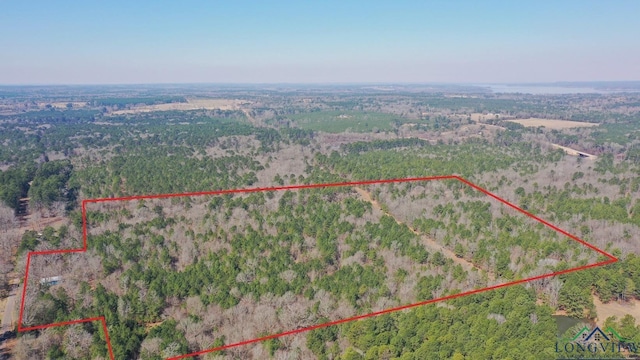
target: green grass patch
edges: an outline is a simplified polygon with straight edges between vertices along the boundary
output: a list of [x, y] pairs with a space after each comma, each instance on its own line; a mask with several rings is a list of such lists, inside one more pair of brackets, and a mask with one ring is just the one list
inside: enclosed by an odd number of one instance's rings
[[291, 115], [290, 119], [294, 121], [300, 128], [333, 133], [340, 133], [348, 130], [354, 132], [371, 132], [375, 130], [384, 131], [389, 131], [393, 129], [395, 123], [403, 123], [409, 121], [395, 114], [372, 112], [338, 111], [325, 111], [323, 112], [315, 112]]
[[623, 145], [630, 143], [635, 140], [640, 139], [640, 123], [636, 122], [631, 123], [617, 123], [601, 125], [598, 129], [591, 134], [597, 144], [612, 143], [617, 143]]

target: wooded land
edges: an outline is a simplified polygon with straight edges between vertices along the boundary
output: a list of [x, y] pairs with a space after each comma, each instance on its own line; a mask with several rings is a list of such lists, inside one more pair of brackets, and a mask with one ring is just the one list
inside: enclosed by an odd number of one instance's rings
[[[640, 96], [635, 94], [551, 96], [479, 94], [471, 98], [422, 93], [383, 94], [361, 89], [281, 92], [229, 89], [212, 94], [204, 88], [186, 94], [161, 92], [147, 97], [90, 94], [71, 88], [34, 101], [28, 90], [9, 92], [0, 89], [0, 104], [12, 114], [0, 115], [0, 230], [10, 235], [0, 237], [0, 296], [5, 298], [24, 275], [28, 251], [82, 247], [81, 203], [84, 199], [457, 174], [621, 259], [617, 263], [367, 319], [201, 355], [207, 359], [317, 358], [322, 359], [554, 359], [557, 338], [556, 314], [612, 325], [627, 339], [640, 343], [640, 330], [634, 317], [600, 319], [595, 304], [632, 304], [640, 299]], [[88, 252], [31, 257], [23, 320], [24, 327], [105, 315], [115, 359], [163, 359], [276, 333], [601, 261], [603, 256], [456, 181], [439, 181], [113, 202], [91, 203], [87, 207]], [[91, 322], [20, 333], [9, 351], [17, 359], [109, 359], [101, 323]], [[508, 120], [529, 118], [589, 122], [598, 126], [560, 129], [521, 126]], [[152, 111], [152, 105], [205, 101], [232, 102], [234, 108]], [[597, 158], [568, 155], [559, 145]], [[66, 108], [46, 105], [70, 103]]]

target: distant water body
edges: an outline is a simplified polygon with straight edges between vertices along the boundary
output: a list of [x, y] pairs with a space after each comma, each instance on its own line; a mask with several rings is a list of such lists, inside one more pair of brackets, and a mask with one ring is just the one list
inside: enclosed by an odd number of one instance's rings
[[550, 95], [573, 94], [605, 94], [621, 92], [622, 91], [600, 89], [585, 87], [573, 87], [551, 86], [538, 86], [516, 85], [509, 85], [497, 84], [495, 85], [476, 85], [478, 86], [490, 89], [493, 93], [518, 93], [538, 95]]

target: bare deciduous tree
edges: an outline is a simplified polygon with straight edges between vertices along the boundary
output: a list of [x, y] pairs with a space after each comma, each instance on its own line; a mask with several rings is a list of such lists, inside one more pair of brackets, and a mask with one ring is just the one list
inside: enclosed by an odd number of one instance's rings
[[162, 338], [153, 337], [155, 338], [145, 338], [141, 344], [140, 351], [141, 357], [151, 357], [155, 355], [160, 355], [160, 347], [162, 342]]
[[30, 333], [28, 333], [20, 337], [14, 349], [13, 354], [17, 360], [22, 360], [41, 359], [45, 358], [45, 353], [44, 353], [37, 349], [36, 345], [37, 341], [36, 336]]
[[18, 227], [19, 223], [17, 217], [16, 219], [14, 210], [0, 203], [0, 231], [4, 232]]
[[74, 359], [86, 358], [89, 354], [90, 347], [93, 340], [91, 334], [86, 331], [79, 325], [72, 325], [66, 331], [63, 338], [63, 342], [65, 353]]

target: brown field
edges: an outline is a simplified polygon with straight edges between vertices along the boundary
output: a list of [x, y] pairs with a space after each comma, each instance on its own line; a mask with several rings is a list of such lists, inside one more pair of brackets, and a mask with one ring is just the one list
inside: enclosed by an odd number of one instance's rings
[[211, 110], [238, 110], [241, 104], [242, 105], [247, 103], [245, 101], [229, 99], [188, 99], [187, 103], [173, 103], [153, 105], [147, 105], [136, 107], [132, 109], [115, 111], [110, 114], [114, 115], [140, 113], [158, 111], [162, 111], [179, 110], [183, 111], [188, 110], [196, 110], [200, 109]]
[[526, 127], [537, 127], [541, 126], [546, 127], [550, 129], [564, 129], [582, 127], [590, 127], [597, 126], [600, 124], [583, 122], [563, 120], [533, 118], [528, 119], [508, 120], [508, 121], [520, 124]]
[[640, 319], [640, 306], [637, 300], [632, 300], [622, 304], [614, 301], [612, 301], [606, 304], [602, 303], [598, 297], [594, 295], [593, 299], [597, 315], [596, 323], [600, 326], [603, 326], [606, 319], [612, 316], [616, 316], [618, 320], [622, 319], [627, 314], [633, 316], [636, 320]]

